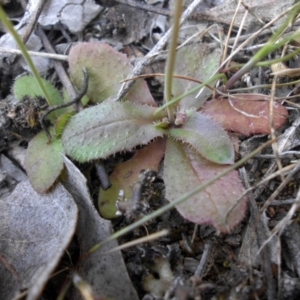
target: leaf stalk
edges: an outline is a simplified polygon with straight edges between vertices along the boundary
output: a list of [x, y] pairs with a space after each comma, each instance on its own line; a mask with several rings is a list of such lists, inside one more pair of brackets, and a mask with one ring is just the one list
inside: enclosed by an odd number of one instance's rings
[[[177, 46], [178, 33], [179, 31], [180, 25], [180, 21], [182, 6], [182, 0], [177, 0], [175, 5], [174, 22], [171, 36], [170, 47], [167, 60], [166, 66], [166, 70], [165, 83], [164, 92], [165, 102], [166, 104], [170, 102], [172, 98], [172, 88], [173, 76], [175, 65]], [[174, 105], [169, 105], [165, 108], [167, 108], [168, 118], [170, 123], [173, 124], [174, 122]]]

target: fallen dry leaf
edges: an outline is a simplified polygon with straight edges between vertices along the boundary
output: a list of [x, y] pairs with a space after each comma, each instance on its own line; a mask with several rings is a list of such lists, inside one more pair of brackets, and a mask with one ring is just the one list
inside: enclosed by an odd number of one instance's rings
[[18, 185], [10, 196], [0, 200], [0, 254], [2, 258], [0, 265], [0, 299], [15, 299], [20, 295], [22, 290], [27, 290], [26, 300], [33, 300], [38, 298], [44, 287], [49, 277], [55, 268], [69, 243], [74, 233], [76, 227], [78, 210], [71, 196], [62, 185], [57, 184], [53, 190], [45, 195], [41, 195], [35, 192], [28, 181], [24, 181]]
[[[218, 99], [214, 99], [205, 103], [202, 109], [204, 114], [209, 116], [223, 127], [225, 130], [237, 132], [247, 135], [256, 134], [270, 134], [270, 119], [269, 104], [270, 96], [255, 94], [234, 94], [229, 100], [224, 98]], [[274, 128], [277, 129], [281, 127], [285, 122], [288, 115], [287, 109], [279, 103], [274, 102]]]
[[[106, 244], [80, 264], [79, 271], [80, 276], [92, 286], [93, 291], [96, 295], [117, 300], [129, 299], [134, 300], [139, 299], [129, 277], [120, 251], [116, 251], [108, 255], [102, 254], [118, 245], [115, 240]], [[77, 235], [80, 248], [80, 252], [82, 255], [98, 243], [102, 241], [112, 234], [112, 229], [110, 221], [105, 220], [100, 217], [94, 206], [87, 187], [86, 179], [76, 167], [68, 158], [64, 157], [64, 162], [66, 167], [65, 171], [61, 177], [61, 181], [67, 189], [72, 195], [80, 211], [77, 230]], [[70, 299], [75, 300], [81, 300], [82, 298], [77, 290], [73, 289]]]
[[[64, 24], [72, 33], [78, 33], [82, 31], [85, 27], [88, 24], [100, 13], [103, 8], [95, 3], [95, 1], [71, 0], [54, 0], [46, 2], [41, 14], [39, 18], [39, 22], [43, 27], [56, 25], [60, 23]], [[37, 1], [31, 0], [29, 4], [28, 14], [32, 14], [35, 8]], [[26, 14], [24, 18], [26, 18]]]
[[[260, 24], [258, 18], [264, 22], [268, 22], [292, 6], [295, 2], [295, 0], [288, 0], [284, 1], [274, 0], [244, 0], [245, 5], [248, 6], [250, 12], [245, 20], [244, 27], [247, 28], [253, 24]], [[235, 13], [239, 0], [229, 0], [225, 2], [225, 3], [203, 12], [196, 12], [193, 17], [200, 20], [207, 20], [230, 24]], [[234, 22], [234, 26], [239, 27], [241, 23], [245, 13], [248, 10], [241, 4]]]

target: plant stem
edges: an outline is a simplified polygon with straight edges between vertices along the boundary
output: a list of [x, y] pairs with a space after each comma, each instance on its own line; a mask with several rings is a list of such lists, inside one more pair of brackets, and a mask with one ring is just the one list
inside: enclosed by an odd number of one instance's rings
[[219, 79], [224, 79], [224, 74], [218, 74], [201, 84], [197, 86], [185, 93], [176, 97], [171, 100], [170, 100], [160, 107], [155, 111], [155, 115], [156, 115], [163, 110], [173, 105], [189, 95], [194, 93], [199, 90], [205, 86], [209, 85], [212, 82]]
[[[164, 92], [165, 102], [166, 104], [171, 101], [172, 95], [172, 86], [173, 76], [175, 64], [178, 34], [180, 26], [180, 20], [182, 4], [182, 0], [177, 0], [176, 3], [175, 8], [174, 21], [171, 38], [170, 45], [170, 47], [168, 55], [166, 67], [165, 83]], [[167, 107], [168, 118], [170, 123], [174, 123], [174, 107], [175, 106], [171, 105]]]
[[[163, 50], [171, 34], [171, 29], [168, 29], [168, 30], [158, 42], [147, 54], [134, 68], [133, 72], [128, 76], [128, 80], [129, 79], [134, 76], [140, 75], [143, 71], [153, 60], [159, 51]], [[181, 22], [182, 25], [195, 11], [198, 6], [204, 0], [194, 0], [186, 9], [182, 15]], [[118, 94], [117, 97], [116, 101], [121, 101], [121, 100], [128, 92], [134, 83], [134, 81], [125, 82]]]
[[[278, 63], [282, 63], [291, 59], [300, 53], [300, 48], [282, 57], [274, 59], [263, 61], [261, 61], [257, 63], [256, 64], [257, 67], [268, 67], [271, 65]], [[236, 68], [241, 68], [245, 66], [245, 64], [236, 64], [225, 70], [228, 70]], [[300, 32], [298, 32], [297, 35], [300, 36]]]
[[7, 16], [1, 5], [0, 6], [0, 19], [3, 23], [14, 39], [21, 51], [23, 56], [30, 68], [38, 84], [38, 85], [43, 93], [49, 105], [51, 105], [51, 100], [43, 84], [40, 76], [28, 52], [25, 45], [21, 39], [19, 35], [14, 28], [13, 25]]

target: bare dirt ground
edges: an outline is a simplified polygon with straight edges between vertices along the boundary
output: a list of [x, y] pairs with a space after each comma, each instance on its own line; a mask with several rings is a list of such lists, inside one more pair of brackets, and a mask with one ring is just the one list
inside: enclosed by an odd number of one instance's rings
[[[118, 239], [120, 245], [167, 228], [168, 235], [107, 254], [106, 252], [117, 247], [117, 241], [112, 241], [90, 256], [85, 256], [88, 250], [117, 231], [168, 203], [161, 169], [157, 172], [143, 172], [138, 183], [140, 187], [138, 210], [109, 221], [99, 217], [97, 201], [100, 183], [95, 166], [91, 163], [73, 164], [68, 158], [64, 158], [65, 166], [58, 180], [48, 193], [41, 195], [34, 191], [28, 181], [23, 162], [29, 140], [42, 129], [39, 122], [34, 126], [25, 126], [24, 114], [45, 104], [43, 100], [17, 105], [12, 98], [12, 84], [19, 75], [29, 72], [27, 66], [19, 54], [2, 52], [2, 48], [16, 49], [15, 43], [7, 40], [5, 27], [1, 25], [0, 51], [1, 55], [0, 80], [1, 84], [0, 119], [0, 299], [129, 299], [205, 299], [300, 299], [300, 237], [299, 214], [300, 189], [299, 168], [300, 123], [299, 108], [299, 56], [292, 57], [279, 68], [275, 66], [255, 66], [231, 87], [230, 94], [240, 92], [270, 95], [274, 87], [275, 95], [288, 110], [288, 117], [284, 125], [273, 133], [248, 135], [231, 133], [235, 146], [236, 162], [272, 138], [278, 136], [278, 143], [265, 149], [242, 166], [239, 173], [246, 190], [248, 199], [247, 210], [242, 222], [227, 234], [218, 232], [214, 227], [206, 224], [197, 225], [183, 218], [174, 208]], [[137, 0], [107, 1], [30, 1], [21, 0], [10, 2], [3, 7], [23, 39], [27, 41], [29, 51], [58, 54], [51, 58], [32, 55], [41, 75], [60, 90], [64, 87], [72, 98], [76, 92], [68, 80], [67, 56], [71, 47], [79, 42], [100, 41], [127, 55], [133, 65], [137, 67], [142, 60], [166, 35], [172, 21], [170, 17], [175, 1], [141, 1]], [[190, 43], [202, 41], [212, 51], [218, 47], [222, 50], [223, 61], [230, 56], [229, 61], [222, 69], [228, 79], [237, 72], [229, 66], [247, 63], [278, 27], [279, 22], [260, 31], [264, 26], [294, 5], [294, 1], [244, 1], [232, 22], [239, 1], [207, 1], [201, 1], [194, 13], [186, 20], [180, 33], [179, 44], [186, 42], [195, 34]], [[142, 73], [164, 73], [166, 53], [163, 45], [158, 54]], [[158, 76], [146, 79], [155, 102], [161, 105], [163, 97], [163, 80]], [[299, 40], [294, 40], [266, 56], [265, 60], [275, 59], [299, 49]], [[117, 163], [130, 159], [133, 153], [120, 153], [106, 160], [103, 166], [110, 175]], [[298, 30], [299, 23], [296, 19], [286, 31], [286, 36]], [[198, 35], [211, 25], [216, 25], [207, 34]], [[248, 42], [239, 49], [244, 40]], [[185, 8], [192, 2], [186, 1]]]

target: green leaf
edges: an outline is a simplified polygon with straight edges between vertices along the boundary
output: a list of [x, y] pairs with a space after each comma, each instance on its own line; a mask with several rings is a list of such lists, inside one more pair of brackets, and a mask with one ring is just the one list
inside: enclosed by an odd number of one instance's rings
[[128, 102], [103, 102], [102, 104], [88, 108], [71, 118], [64, 131], [62, 136], [63, 146], [67, 154], [79, 162], [85, 162], [94, 159], [105, 158], [119, 151], [127, 151], [131, 150], [138, 145], [148, 144], [151, 140], [159, 136], [162, 136], [162, 132], [156, 128], [152, 123], [158, 119], [157, 115], [154, 117], [155, 108], [144, 105], [139, 105]]
[[75, 111], [70, 111], [72, 112], [67, 112], [63, 114], [56, 120], [55, 125], [55, 130], [57, 137], [61, 137], [63, 131], [66, 126], [66, 125], [71, 118], [76, 114]]
[[[13, 86], [13, 91], [16, 98], [20, 100], [25, 96], [28, 96], [32, 98], [39, 97], [45, 97], [39, 86], [34, 76], [28, 75], [17, 78]], [[47, 103], [51, 106], [59, 105], [64, 103], [63, 99], [59, 91], [49, 82], [41, 77], [44, 86], [50, 98], [51, 103]], [[49, 115], [50, 120], [54, 122], [57, 118], [60, 115], [66, 111], [65, 109], [60, 109], [53, 112]]]
[[[190, 77], [204, 82], [210, 79], [218, 69], [221, 54], [219, 48], [211, 51], [206, 43], [192, 43], [194, 44], [186, 45], [177, 52], [174, 74]], [[190, 108], [199, 109], [212, 93], [211, 89], [205, 88], [197, 98], [195, 98], [199, 91], [196, 92], [182, 99], [179, 104], [182, 110], [188, 109]], [[174, 78], [173, 81], [173, 86], [172, 90], [174, 98], [183, 94], [200, 84], [190, 81]], [[211, 86], [215, 85], [215, 81], [211, 82]]]
[[234, 151], [233, 146], [226, 132], [214, 121], [210, 118], [204, 115], [194, 111], [190, 111], [186, 113], [188, 118], [184, 124], [176, 128], [170, 128], [167, 132], [168, 135], [176, 139], [189, 144], [200, 154], [210, 161], [215, 162], [221, 164], [229, 164], [234, 162]]
[[105, 218], [110, 219], [117, 217], [116, 213], [117, 211], [116, 204], [119, 194], [120, 190], [123, 190], [125, 198], [129, 201], [132, 196], [132, 188], [134, 184], [139, 181], [139, 175], [141, 170], [145, 170], [150, 169], [156, 171], [158, 171], [159, 164], [163, 157], [165, 150], [165, 141], [161, 139], [156, 139], [156, 140], [140, 150], [130, 159], [127, 161], [120, 163], [115, 167], [113, 172], [110, 177], [111, 183], [112, 184], [111, 188], [105, 191], [101, 189], [100, 190], [98, 201], [99, 209], [101, 216]]
[[[208, 223], [216, 227], [216, 229], [222, 232], [228, 232], [243, 219], [245, 213], [247, 200], [246, 197], [238, 201], [237, 200], [244, 190], [237, 171], [233, 171], [186, 201], [176, 206], [180, 214], [189, 221], [199, 224]], [[169, 139], [167, 145], [164, 163], [164, 179], [166, 186], [166, 198], [170, 201], [172, 201], [196, 188], [198, 186], [222, 172], [226, 167], [208, 161], [187, 146]]]
[[[44, 96], [38, 85], [36, 80], [33, 76], [27, 75], [26, 75], [16, 79], [13, 86], [13, 91], [16, 98], [20, 100], [25, 96], [34, 97], [41, 96], [39, 97], [44, 97]], [[47, 90], [52, 102], [48, 105], [52, 106], [56, 105], [64, 103], [63, 102], [63, 100], [59, 92], [51, 83], [46, 80], [42, 78], [42, 82]]]
[[[132, 71], [133, 67], [125, 55], [116, 51], [110, 46], [104, 43], [96, 42], [90, 42], [88, 43], [80, 43], [73, 47], [71, 49], [69, 56], [70, 76], [79, 90], [82, 87], [83, 83], [82, 71], [85, 67], [89, 75], [89, 84], [87, 94], [91, 101], [95, 103], [101, 102], [112, 96], [116, 96], [122, 85], [121, 81], [127, 78]], [[145, 104], [156, 106], [156, 104], [144, 80], [138, 79], [133, 87], [125, 97], [124, 100], [129, 100], [136, 103]]]
[[52, 127], [50, 131], [52, 138], [51, 143], [48, 143], [48, 139], [44, 131], [43, 131], [38, 134], [29, 142], [28, 147], [26, 154], [25, 161], [25, 168], [31, 184], [34, 189], [40, 193], [45, 193], [54, 183], [57, 178], [61, 172], [63, 168], [63, 156], [62, 158], [63, 150], [61, 140], [55, 137], [55, 133]]

